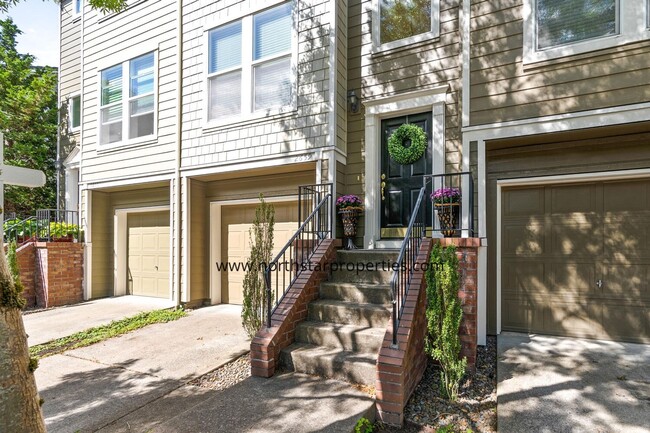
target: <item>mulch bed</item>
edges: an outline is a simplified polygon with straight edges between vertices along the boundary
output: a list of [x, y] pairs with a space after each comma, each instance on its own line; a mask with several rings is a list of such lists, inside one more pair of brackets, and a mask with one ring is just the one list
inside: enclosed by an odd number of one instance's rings
[[402, 429], [380, 426], [376, 431], [383, 433], [395, 432], [406, 433], [433, 433], [444, 428], [444, 433], [459, 432], [465, 433], [469, 430], [475, 433], [496, 433], [497, 419], [496, 385], [497, 381], [496, 370], [496, 337], [488, 337], [487, 346], [478, 346], [476, 372], [465, 377], [462, 382], [458, 401], [453, 403], [441, 397], [440, 386], [440, 376], [437, 368], [431, 362], [426, 370], [422, 380], [407, 404], [405, 411], [405, 425]]

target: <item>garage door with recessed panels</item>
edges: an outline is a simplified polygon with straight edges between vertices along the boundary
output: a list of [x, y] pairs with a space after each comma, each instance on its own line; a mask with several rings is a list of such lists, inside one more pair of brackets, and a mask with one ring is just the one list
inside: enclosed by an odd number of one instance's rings
[[145, 296], [170, 298], [170, 246], [169, 211], [152, 212], [133, 214], [128, 214], [128, 232], [127, 236], [128, 266], [127, 273], [129, 294]]
[[507, 330], [650, 343], [650, 180], [627, 180], [620, 181], [522, 187], [502, 190], [501, 225], [501, 275], [502, 329]]
[[[241, 205], [237, 206], [223, 206], [221, 217], [222, 222], [221, 245], [222, 250], [221, 255], [223, 261], [233, 264], [239, 263], [244, 264], [249, 260], [251, 247], [249, 233], [255, 214], [256, 205]], [[296, 231], [298, 227], [297, 217], [298, 211], [297, 202], [278, 202], [273, 204], [275, 211], [274, 239], [273, 256], [277, 255]], [[222, 303], [243, 304], [243, 282], [245, 273], [243, 269], [221, 272], [222, 290]]]

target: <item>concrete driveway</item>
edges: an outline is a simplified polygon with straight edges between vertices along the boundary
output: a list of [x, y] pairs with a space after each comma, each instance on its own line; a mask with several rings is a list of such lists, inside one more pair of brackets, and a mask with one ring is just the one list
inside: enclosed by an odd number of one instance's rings
[[498, 338], [498, 429], [500, 433], [545, 432], [607, 432], [650, 433], [650, 345], [510, 333], [502, 333]]

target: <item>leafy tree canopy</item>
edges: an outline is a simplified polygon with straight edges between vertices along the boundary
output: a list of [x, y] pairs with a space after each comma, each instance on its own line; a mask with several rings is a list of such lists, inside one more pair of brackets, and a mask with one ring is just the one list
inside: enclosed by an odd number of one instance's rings
[[[127, 0], [89, 0], [88, 4], [89, 3], [92, 8], [97, 9], [103, 12], [118, 12], [125, 9], [127, 5]], [[15, 5], [22, 0], [0, 0], [0, 12], [7, 12], [9, 8]], [[58, 3], [61, 2], [58, 0], [54, 0]]]
[[21, 215], [32, 214], [34, 209], [53, 207], [55, 203], [55, 185], [56, 179], [54, 165], [56, 157], [57, 108], [57, 74], [55, 68], [34, 66], [34, 56], [18, 53], [16, 46], [16, 38], [21, 32], [10, 18], [0, 21], [0, 129], [4, 134], [6, 142], [4, 160], [6, 164], [44, 170], [48, 182], [43, 188], [28, 188], [7, 186], [5, 190], [5, 212], [18, 212]]

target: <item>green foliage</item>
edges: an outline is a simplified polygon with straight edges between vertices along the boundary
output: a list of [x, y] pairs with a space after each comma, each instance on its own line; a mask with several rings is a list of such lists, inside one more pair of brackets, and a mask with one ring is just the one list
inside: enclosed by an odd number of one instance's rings
[[425, 351], [440, 363], [441, 371], [441, 384], [443, 394], [454, 402], [457, 398], [460, 381], [464, 375], [467, 364], [466, 358], [459, 359], [461, 344], [460, 338], [458, 334], [462, 317], [462, 309], [458, 297], [459, 281], [458, 260], [455, 247], [451, 246], [443, 248], [437, 243], [431, 252], [430, 265], [426, 273], [428, 306], [426, 312], [428, 332], [425, 343]]
[[368, 418], [362, 417], [357, 422], [355, 426], [354, 433], [372, 433], [374, 430], [374, 424], [367, 419]]
[[79, 230], [76, 224], [61, 222], [62, 223], [52, 222], [50, 224], [50, 236], [57, 238], [62, 238], [68, 236], [72, 236], [77, 238], [79, 234]]
[[5, 143], [5, 151], [4, 160], [6, 164], [42, 170], [46, 175], [46, 186], [39, 188], [32, 188], [9, 186], [5, 187], [5, 212], [16, 212], [20, 214], [30, 214], [37, 208], [55, 208], [56, 182], [55, 170], [57, 127], [57, 73], [55, 68], [35, 66], [33, 55], [17, 53], [16, 38], [22, 33], [10, 18], [0, 21], [0, 131], [4, 131]]
[[[422, 128], [414, 124], [403, 124], [392, 133], [388, 140], [387, 148], [391, 159], [399, 164], [406, 165], [411, 164], [419, 160], [425, 154], [428, 143], [426, 134]], [[406, 148], [407, 141], [411, 143]]]
[[9, 243], [6, 258], [7, 256], [7, 263], [11, 277], [12, 277], [16, 293], [21, 294], [24, 290], [24, 286], [21, 281], [20, 276], [20, 272], [18, 264], [17, 255], [17, 244], [13, 241]]
[[262, 326], [266, 309], [267, 297], [264, 276], [264, 269], [272, 261], [273, 237], [275, 218], [275, 211], [273, 205], [267, 204], [260, 193], [260, 203], [256, 210], [252, 228], [249, 232], [251, 251], [249, 261], [249, 268], [245, 275], [243, 283], [243, 297], [242, 324], [249, 337], [253, 337]]
[[133, 331], [151, 324], [160, 323], [165, 323], [177, 320], [187, 315], [185, 311], [181, 309], [164, 309], [140, 313], [134, 316], [111, 322], [109, 324], [91, 328], [77, 333], [42, 344], [30, 347], [29, 350], [31, 356], [37, 359], [56, 354], [72, 349], [88, 346], [107, 339]]
[[14, 256], [14, 258], [7, 257], [3, 254], [0, 258], [0, 307], [7, 308], [13, 308], [22, 309], [25, 304], [25, 300], [22, 294], [22, 284], [16, 288], [12, 274], [7, 263], [7, 259], [15, 260], [15, 244], [13, 244], [13, 253], [12, 250], [12, 243], [9, 246], [9, 254]]
[[[110, 12], [118, 12], [125, 9], [127, 5], [127, 0], [89, 0], [89, 4], [94, 8], [99, 10], [105, 13]], [[0, 12], [6, 12], [11, 7], [19, 3], [21, 0], [0, 0]]]
[[381, 2], [380, 21], [380, 38], [382, 44], [429, 32], [431, 31], [431, 0], [390, 0]]
[[38, 359], [30, 357], [28, 368], [30, 372], [34, 372], [38, 367], [39, 363]]

